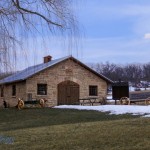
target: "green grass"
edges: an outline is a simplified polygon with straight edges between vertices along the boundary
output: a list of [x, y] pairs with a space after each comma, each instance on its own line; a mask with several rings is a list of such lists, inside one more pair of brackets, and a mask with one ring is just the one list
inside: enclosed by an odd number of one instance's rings
[[94, 149], [101, 150], [150, 150], [150, 118], [141, 118], [140, 116], [122, 115], [110, 115], [107, 113], [103, 113], [95, 111], [81, 111], [77, 110], [57, 109], [43, 108], [45, 109], [37, 108], [33, 108], [31, 109], [24, 109], [19, 111], [15, 109], [0, 109], [0, 137], [6, 138], [11, 136], [14, 140], [13, 144], [8, 144], [4, 142], [0, 141], [0, 149], [10, 149], [15, 150], [19, 149], [23, 150], [30, 149], [35, 150], [33, 149], [41, 150], [45, 149], [50, 150], [54, 149], [67, 150], [90, 150]]

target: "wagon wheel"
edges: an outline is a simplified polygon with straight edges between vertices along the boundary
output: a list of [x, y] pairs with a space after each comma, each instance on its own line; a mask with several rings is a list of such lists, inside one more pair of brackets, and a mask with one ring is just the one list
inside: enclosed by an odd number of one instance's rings
[[126, 105], [130, 104], [130, 101], [128, 97], [122, 97], [120, 100], [120, 104], [123, 105], [121, 104]]
[[18, 102], [17, 106], [19, 110], [24, 108], [24, 101], [19, 98], [18, 97]]
[[40, 99], [39, 102], [41, 107], [44, 107], [47, 100], [43, 99]]
[[145, 104], [148, 105], [150, 104], [150, 97], [149, 97], [145, 100]]

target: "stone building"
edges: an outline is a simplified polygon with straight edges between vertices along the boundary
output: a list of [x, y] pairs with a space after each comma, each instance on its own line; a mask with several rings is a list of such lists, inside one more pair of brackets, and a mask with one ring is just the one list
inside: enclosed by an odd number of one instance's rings
[[3, 99], [11, 106], [15, 106], [17, 103], [17, 98], [21, 98], [26, 101], [27, 100], [33, 100], [37, 99], [44, 98], [48, 100], [48, 106], [54, 106], [64, 104], [76, 104], [79, 100], [79, 98], [91, 97], [106, 97], [107, 91], [107, 87], [112, 81], [100, 74], [99, 74], [75, 58], [71, 56], [64, 57], [59, 59], [52, 60], [52, 56], [45, 56], [44, 59], [44, 63], [26, 68], [25, 70], [18, 72], [10, 76], [0, 80], [0, 106], [3, 106]]

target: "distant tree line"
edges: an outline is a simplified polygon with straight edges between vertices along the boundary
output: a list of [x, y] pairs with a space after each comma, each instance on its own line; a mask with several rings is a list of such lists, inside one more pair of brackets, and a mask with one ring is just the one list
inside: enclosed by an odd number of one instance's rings
[[104, 63], [98, 63], [96, 64], [92, 63], [88, 64], [89, 66], [90, 67], [99, 73], [103, 74], [105, 76], [114, 81], [122, 80], [123, 81], [127, 81], [133, 83], [139, 83], [141, 81], [145, 81], [150, 82], [150, 63], [142, 64], [131, 64], [121, 65], [108, 62]]

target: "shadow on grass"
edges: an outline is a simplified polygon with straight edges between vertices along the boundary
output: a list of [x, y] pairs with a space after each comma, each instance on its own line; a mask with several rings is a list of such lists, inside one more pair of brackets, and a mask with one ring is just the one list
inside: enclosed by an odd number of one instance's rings
[[100, 112], [96, 111], [81, 110], [69, 109], [65, 109], [45, 108], [31, 108], [20, 110], [18, 110], [14, 108], [11, 108], [7, 109], [0, 109], [0, 131], [9, 131], [19, 129], [31, 128], [36, 127], [40, 127], [56, 125], [70, 124], [79, 123], [89, 122], [102, 121], [107, 121], [124, 119], [135, 118], [140, 117], [138, 116], [133, 116], [128, 114], [124, 115], [109, 115], [109, 112], [105, 113]]

